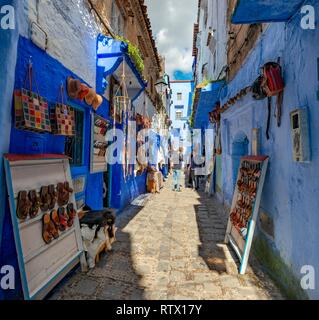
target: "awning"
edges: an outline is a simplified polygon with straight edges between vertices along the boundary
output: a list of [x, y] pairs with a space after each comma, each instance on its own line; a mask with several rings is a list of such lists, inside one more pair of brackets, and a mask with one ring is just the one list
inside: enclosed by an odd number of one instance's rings
[[145, 89], [146, 85], [128, 54], [128, 45], [125, 43], [103, 35], [99, 35], [97, 42], [97, 92], [101, 94], [105, 93], [110, 81], [110, 77], [113, 75], [119, 83], [121, 82], [123, 71], [125, 72], [125, 76], [128, 93], [132, 101], [136, 100]]
[[304, 0], [238, 0], [232, 19], [232, 24], [252, 24], [256, 23], [277, 22], [281, 22], [288, 21], [300, 8], [304, 2]]
[[220, 99], [220, 95], [221, 89], [225, 83], [224, 81], [217, 81], [219, 82], [214, 82], [200, 89], [197, 105], [194, 106], [195, 110], [194, 117], [194, 129], [200, 129], [208, 126], [209, 120], [209, 114], [214, 108], [216, 104]]

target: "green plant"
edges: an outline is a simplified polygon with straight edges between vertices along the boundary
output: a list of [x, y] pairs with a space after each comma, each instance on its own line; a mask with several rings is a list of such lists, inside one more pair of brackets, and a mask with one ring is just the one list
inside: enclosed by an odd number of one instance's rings
[[130, 57], [131, 58], [140, 74], [142, 75], [144, 71], [144, 62], [141, 55], [139, 48], [133, 44], [128, 40], [123, 37], [118, 36], [118, 37], [115, 38], [118, 40], [124, 42], [128, 44], [128, 53]]

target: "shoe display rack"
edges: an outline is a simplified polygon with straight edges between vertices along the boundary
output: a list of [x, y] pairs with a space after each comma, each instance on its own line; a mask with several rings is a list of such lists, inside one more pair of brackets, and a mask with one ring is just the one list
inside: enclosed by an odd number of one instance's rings
[[261, 197], [269, 160], [267, 156], [250, 156], [241, 158], [239, 171], [234, 195], [226, 233], [225, 242], [227, 244], [229, 243], [233, 248], [241, 261], [240, 274], [245, 274], [247, 268], [249, 256], [259, 211]]
[[43, 155], [39, 156], [11, 155], [5, 155], [5, 166], [10, 208], [21, 279], [25, 300], [39, 300], [44, 298], [79, 262], [84, 272], [87, 268], [83, 246], [77, 209], [70, 170], [69, 159], [62, 155]]
[[98, 173], [107, 171], [107, 164], [106, 155], [108, 143], [106, 140], [106, 134], [110, 127], [110, 122], [94, 113], [92, 113], [91, 136], [91, 173]]

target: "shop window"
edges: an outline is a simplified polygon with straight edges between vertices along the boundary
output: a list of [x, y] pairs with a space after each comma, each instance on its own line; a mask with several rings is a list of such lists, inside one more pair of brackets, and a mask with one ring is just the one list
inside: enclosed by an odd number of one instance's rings
[[71, 137], [66, 137], [65, 150], [65, 154], [70, 157], [70, 164], [74, 166], [79, 166], [83, 165], [83, 159], [84, 137], [84, 112], [80, 110], [76, 109], [75, 110], [75, 114], [76, 132], [75, 136]]
[[181, 101], [183, 97], [182, 93], [177, 93], [177, 100], [180, 101]]
[[182, 111], [176, 111], [176, 118], [175, 116], [176, 120], [181, 120], [182, 118], [182, 114], [183, 116]]

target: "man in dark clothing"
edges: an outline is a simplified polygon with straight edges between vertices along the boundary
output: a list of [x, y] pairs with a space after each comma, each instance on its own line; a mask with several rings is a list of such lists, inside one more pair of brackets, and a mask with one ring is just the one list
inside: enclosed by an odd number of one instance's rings
[[200, 177], [196, 171], [198, 171], [195, 169], [202, 167], [199, 165], [197, 165], [194, 159], [194, 155], [192, 153], [191, 158], [191, 160], [190, 167], [191, 165], [190, 172], [192, 182], [192, 186], [196, 191], [199, 190], [199, 179]]
[[183, 164], [183, 155], [181, 149], [180, 150], [179, 148], [177, 160], [172, 158], [171, 160], [173, 168], [173, 191], [177, 191], [180, 192], [181, 190], [181, 185], [180, 183], [182, 170]]

